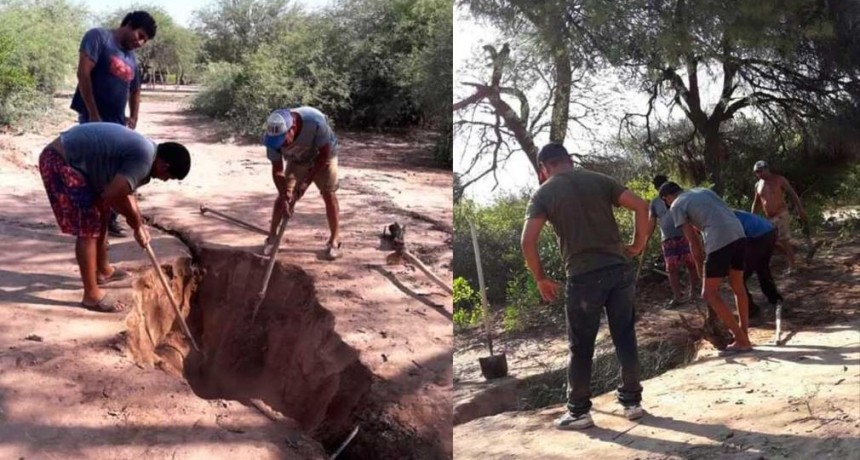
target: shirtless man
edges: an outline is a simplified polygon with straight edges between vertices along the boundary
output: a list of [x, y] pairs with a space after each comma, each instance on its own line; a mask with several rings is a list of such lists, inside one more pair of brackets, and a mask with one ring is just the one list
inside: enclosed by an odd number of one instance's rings
[[799, 197], [793, 188], [783, 176], [772, 173], [765, 161], [757, 161], [754, 166], [754, 174], [759, 179], [755, 186], [755, 195], [751, 213], [755, 214], [758, 210], [763, 209], [765, 215], [778, 230], [778, 236], [777, 247], [784, 251], [786, 255], [788, 266], [787, 274], [791, 274], [794, 267], [794, 249], [791, 243], [791, 223], [787, 205], [783, 195], [787, 192], [800, 219], [805, 222], [808, 216], [804, 211]]

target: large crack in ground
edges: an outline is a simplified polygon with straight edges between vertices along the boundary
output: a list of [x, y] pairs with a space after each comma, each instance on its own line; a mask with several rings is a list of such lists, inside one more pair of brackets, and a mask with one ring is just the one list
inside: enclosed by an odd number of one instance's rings
[[332, 452], [357, 424], [363, 429], [340, 458], [420, 458], [414, 452], [435, 441], [419, 439], [414, 429], [387, 414], [383, 397], [374, 396], [370, 390], [377, 377], [360, 361], [358, 351], [346, 344], [336, 332], [334, 315], [319, 303], [312, 277], [300, 267], [280, 262], [276, 263], [265, 299], [253, 321], [251, 317], [255, 298], [263, 279], [267, 260], [254, 254], [221, 246], [198, 243], [182, 232], [161, 228], [180, 238], [194, 255], [163, 262], [163, 269], [202, 353], [195, 352], [182, 331], [170, 302], [152, 269], [147, 270], [134, 282], [134, 307], [127, 317], [129, 351], [135, 362], [156, 366], [187, 381], [196, 395], [206, 399], [228, 399], [246, 403], [260, 401], [286, 417], [286, 422], [307, 432]]

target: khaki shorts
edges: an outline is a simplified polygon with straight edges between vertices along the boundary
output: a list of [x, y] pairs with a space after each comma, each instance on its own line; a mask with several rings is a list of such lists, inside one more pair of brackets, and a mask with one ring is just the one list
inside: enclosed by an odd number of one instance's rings
[[[313, 181], [321, 193], [332, 193], [337, 191], [338, 187], [338, 165], [337, 156], [330, 159], [329, 163], [321, 168], [317, 173]], [[285, 174], [287, 182], [287, 192], [292, 193], [298, 181], [304, 180], [312, 167], [314, 163], [310, 162], [306, 164], [296, 164], [292, 162], [288, 162]]]
[[791, 220], [790, 216], [787, 212], [783, 212], [768, 219], [777, 229], [778, 233], [778, 237], [777, 237], [779, 241], [790, 240], [791, 236]]

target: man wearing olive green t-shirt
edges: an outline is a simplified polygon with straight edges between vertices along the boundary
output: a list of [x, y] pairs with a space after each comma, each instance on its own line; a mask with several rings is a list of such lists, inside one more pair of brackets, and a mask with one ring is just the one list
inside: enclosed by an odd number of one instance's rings
[[[560, 284], [544, 275], [537, 247], [540, 233], [547, 221], [551, 224], [557, 236], [567, 272], [566, 295], [566, 314], [570, 354], [568, 370], [568, 412], [555, 421], [555, 427], [565, 430], [593, 427], [590, 411], [592, 358], [602, 310], [606, 310], [609, 328], [621, 366], [621, 381], [617, 395], [629, 420], [642, 417], [640, 373], [634, 323], [634, 271], [629, 260], [644, 249], [649, 228], [648, 203], [614, 179], [605, 175], [573, 168], [573, 163], [566, 149], [560, 144], [552, 143], [545, 146], [538, 155], [541, 179], [546, 179], [530, 199], [521, 243], [525, 260], [544, 299], [551, 302], [557, 298]], [[615, 206], [635, 211], [635, 234], [633, 244], [624, 246], [612, 211]]]

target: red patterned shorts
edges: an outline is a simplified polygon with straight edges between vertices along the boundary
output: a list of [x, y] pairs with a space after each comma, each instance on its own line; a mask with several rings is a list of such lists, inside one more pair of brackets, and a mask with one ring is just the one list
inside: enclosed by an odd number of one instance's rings
[[82, 174], [67, 164], [61, 155], [47, 146], [39, 156], [39, 169], [50, 202], [59, 227], [63, 233], [86, 238], [97, 238], [104, 232], [107, 214], [100, 204], [99, 199], [90, 187]]
[[662, 248], [667, 271], [671, 270], [683, 264], [693, 268], [695, 264], [688, 241], [683, 236], [668, 239], [662, 242]]

